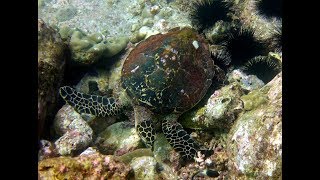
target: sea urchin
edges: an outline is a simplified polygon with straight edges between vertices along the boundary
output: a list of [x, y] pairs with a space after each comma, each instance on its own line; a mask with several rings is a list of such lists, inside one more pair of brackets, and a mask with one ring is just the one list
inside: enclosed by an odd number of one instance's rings
[[227, 3], [222, 0], [198, 0], [192, 3], [192, 9], [190, 13], [190, 18], [193, 26], [199, 30], [199, 31], [203, 31], [203, 30], [211, 27], [218, 21], [220, 20], [227, 21], [231, 19], [228, 16], [229, 7], [228, 3]]
[[270, 18], [270, 17], [274, 17], [281, 18], [282, 16], [282, 0], [258, 0], [257, 3], [257, 7], [259, 12], [263, 15]]
[[268, 51], [267, 50], [267, 46], [264, 42], [260, 41], [254, 37], [254, 31], [250, 29], [245, 29], [235, 28], [237, 29], [232, 29], [229, 33], [228, 38], [221, 44], [225, 46], [227, 50], [230, 55], [232, 63], [235, 66], [240, 66], [244, 64], [249, 60], [257, 56], [262, 55], [267, 55]]
[[253, 58], [246, 63], [243, 68], [244, 71], [249, 74], [253, 74], [255, 75], [265, 83], [267, 83], [270, 81], [281, 71], [282, 67], [280, 60], [277, 59], [272, 56], [258, 56], [254, 58]]

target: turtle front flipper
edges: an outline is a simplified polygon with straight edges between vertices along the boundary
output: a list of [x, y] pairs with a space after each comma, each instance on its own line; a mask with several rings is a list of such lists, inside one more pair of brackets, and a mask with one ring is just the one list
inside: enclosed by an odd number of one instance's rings
[[183, 158], [189, 159], [193, 159], [199, 149], [199, 146], [183, 128], [181, 124], [176, 121], [177, 120], [164, 119], [162, 122], [162, 130], [166, 138], [172, 147], [181, 154]]
[[70, 105], [74, 108], [75, 108], [77, 112], [82, 113], [90, 114], [101, 117], [110, 116], [116, 115], [120, 113], [122, 108], [122, 105], [120, 104], [112, 97], [107, 98], [102, 96], [92, 95], [82, 93], [78, 92], [74, 89], [68, 86], [63, 86], [65, 87], [61, 87], [59, 92], [62, 98]]

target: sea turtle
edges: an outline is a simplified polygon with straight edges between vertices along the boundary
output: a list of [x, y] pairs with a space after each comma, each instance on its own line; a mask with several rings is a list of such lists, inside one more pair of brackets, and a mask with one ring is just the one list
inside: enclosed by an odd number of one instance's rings
[[109, 116], [119, 114], [124, 106], [132, 105], [135, 113], [135, 126], [139, 135], [147, 147], [152, 148], [155, 137], [155, 132], [153, 120], [155, 114], [161, 117], [162, 125], [162, 130], [170, 145], [186, 159], [193, 159], [200, 147], [190, 136], [177, 121], [178, 117], [184, 112], [196, 105], [203, 97], [211, 84], [214, 75], [213, 64], [208, 47], [204, 38], [198, 34], [191, 28], [186, 27], [184, 28], [175, 28], [164, 34], [159, 34], [151, 36], [144, 41], [138, 44], [130, 53], [124, 63], [122, 69], [121, 80], [122, 86], [125, 91], [124, 96], [117, 99], [113, 97], [105, 97], [81, 93], [70, 87], [66, 86], [60, 88], [60, 94], [67, 103], [75, 108], [78, 112], [92, 114], [98, 116]]

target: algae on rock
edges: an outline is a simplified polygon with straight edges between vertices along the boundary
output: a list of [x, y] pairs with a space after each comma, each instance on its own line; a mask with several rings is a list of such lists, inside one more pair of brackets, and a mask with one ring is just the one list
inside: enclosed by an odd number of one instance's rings
[[132, 168], [134, 171], [134, 176], [136, 180], [152, 179], [156, 179], [157, 174], [156, 169], [156, 164], [157, 164], [156, 160], [152, 157], [146, 156], [141, 156], [143, 157], [138, 157], [133, 159], [130, 164]]
[[61, 155], [74, 155], [80, 152], [89, 146], [92, 141], [93, 132], [89, 125], [82, 119], [81, 115], [74, 110], [70, 105], [64, 105], [58, 112], [54, 120], [54, 128], [57, 134], [62, 136], [54, 142], [57, 152]]
[[[275, 78], [262, 88], [260, 89], [258, 94], [256, 94], [258, 91], [242, 97], [245, 101], [253, 101], [252, 105], [247, 106], [247, 111], [240, 115], [233, 126], [228, 135], [228, 141], [227, 150], [229, 158], [230, 171], [229, 175], [231, 179], [236, 178], [269, 179], [277, 179], [281, 177], [282, 173], [281, 168], [282, 170], [282, 72], [275, 77]], [[258, 96], [263, 96], [264, 100], [255, 100]]]
[[70, 157], [60, 157], [47, 159], [43, 160], [38, 163], [38, 169], [39, 179], [128, 179], [130, 173], [131, 167], [125, 164], [116, 158], [110, 155], [103, 155], [96, 152], [92, 152], [94, 153], [84, 154], [74, 158]]
[[243, 109], [243, 104], [240, 97], [244, 93], [238, 82], [231, 83], [232, 84], [225, 86], [220, 89], [215, 91], [208, 100], [205, 106], [194, 110], [187, 113], [180, 119], [180, 123], [185, 127], [193, 129], [219, 129], [226, 130], [230, 128], [237, 116]]
[[95, 143], [100, 151], [103, 153], [110, 154], [121, 155], [139, 148], [139, 147], [143, 147], [143, 145], [137, 132], [134, 126], [134, 125], [129, 122], [118, 122], [108, 127], [102, 132], [99, 134]]
[[163, 133], [159, 133], [157, 134], [156, 135], [154, 145], [153, 150], [154, 148], [154, 155], [155, 159], [159, 162], [170, 162], [170, 151], [174, 151], [173, 150], [172, 146], [170, 146], [169, 142], [168, 142]]
[[42, 20], [38, 18], [38, 129], [38, 136], [41, 136], [46, 119], [50, 116], [54, 116], [53, 111], [56, 105], [58, 95], [57, 93], [60, 86], [62, 80], [65, 67], [65, 47], [60, 36], [53, 28], [49, 26]]
[[240, 85], [243, 90], [248, 91], [252, 91], [256, 89], [258, 89], [264, 86], [265, 85], [263, 81], [258, 78], [257, 76], [253, 75], [248, 75], [241, 70], [240, 69], [236, 69], [231, 72], [227, 74], [228, 80], [228, 82], [232, 83], [233, 82], [239, 82]]
[[148, 156], [153, 157], [153, 153], [150, 148], [139, 148], [141, 149], [137, 149], [131, 152], [129, 152], [120, 156], [119, 159], [123, 162], [127, 164], [131, 162], [134, 158], [145, 156]]
[[87, 35], [83, 32], [79, 30], [74, 30], [71, 36], [71, 37], [69, 45], [70, 45], [71, 55], [71, 59], [76, 63], [84, 65], [89, 65], [95, 63], [102, 57], [111, 57], [117, 54], [126, 47], [127, 43], [129, 42], [129, 38], [124, 36], [114, 37], [109, 38], [105, 40], [103, 39], [102, 35], [96, 34]]

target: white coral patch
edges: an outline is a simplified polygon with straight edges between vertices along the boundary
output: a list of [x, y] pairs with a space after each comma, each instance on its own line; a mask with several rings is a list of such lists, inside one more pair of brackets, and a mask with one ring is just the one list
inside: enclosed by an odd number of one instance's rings
[[271, 177], [273, 173], [276, 169], [276, 162], [271, 162], [273, 161], [266, 160], [265, 163], [265, 168], [266, 166], [265, 172], [267, 175]]

